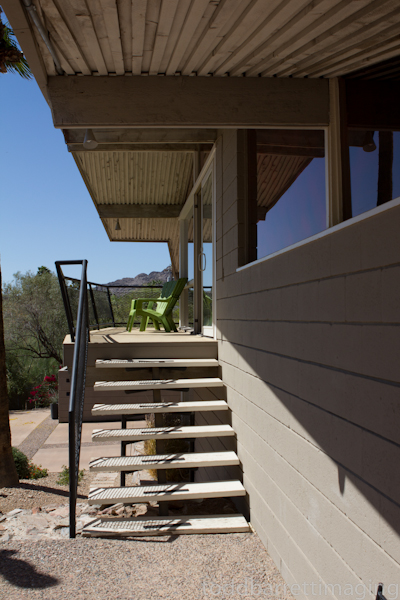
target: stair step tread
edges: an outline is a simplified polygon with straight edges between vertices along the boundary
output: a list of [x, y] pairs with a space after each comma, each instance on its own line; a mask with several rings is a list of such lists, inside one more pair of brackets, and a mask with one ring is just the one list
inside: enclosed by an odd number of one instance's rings
[[91, 460], [89, 467], [91, 471], [102, 472], [131, 471], [145, 469], [190, 468], [205, 466], [224, 466], [239, 465], [239, 460], [235, 452], [231, 451], [225, 452], [193, 453], [181, 453], [158, 455], [145, 455], [122, 457], [102, 457]]
[[249, 525], [243, 515], [239, 514], [228, 514], [226, 515], [219, 515], [164, 517], [138, 517], [130, 519], [116, 518], [102, 518], [94, 520], [83, 528], [82, 535], [90, 537], [103, 536], [144, 536], [153, 535], [188, 534], [233, 533], [242, 533], [250, 531]]
[[141, 390], [164, 389], [200, 388], [203, 387], [220, 387], [224, 385], [222, 380], [219, 378], [197, 378], [193, 379], [161, 379], [134, 381], [102, 381], [94, 383], [94, 390], [97, 391], [124, 390]]
[[217, 400], [215, 401], [172, 402], [156, 403], [122, 404], [95, 404], [92, 409], [92, 415], [112, 415], [119, 414], [123, 415], [132, 414], [155, 413], [164, 413], [202, 411], [228, 410], [228, 404], [223, 400]]
[[160, 359], [98, 359], [95, 364], [96, 368], [136, 368], [159, 367], [166, 367], [170, 368], [177, 367], [215, 367], [219, 364], [217, 359], [208, 359], [204, 358], [196, 359], [170, 359], [168, 358], [164, 359], [158, 358]]
[[88, 504], [114, 504], [119, 502], [126, 503], [137, 503], [153, 501], [159, 501], [225, 497], [244, 496], [246, 493], [245, 489], [239, 480], [225, 481], [199, 483], [186, 483], [156, 484], [149, 486], [103, 488], [91, 489], [88, 498]]
[[120, 429], [97, 429], [93, 430], [92, 437], [93, 442], [105, 440], [132, 441], [139, 441], [145, 439], [169, 439], [231, 436], [235, 435], [233, 428], [229, 425], [208, 425], [206, 426], [177, 426], [154, 428]]

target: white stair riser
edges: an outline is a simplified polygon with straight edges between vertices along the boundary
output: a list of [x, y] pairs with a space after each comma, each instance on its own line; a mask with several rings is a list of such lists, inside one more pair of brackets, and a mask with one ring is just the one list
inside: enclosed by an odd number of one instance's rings
[[192, 516], [174, 517], [167, 518], [163, 517], [155, 517], [151, 518], [141, 517], [134, 519], [106, 519], [108, 518], [97, 519], [85, 527], [82, 532], [82, 536], [144, 536], [151, 535], [192, 534], [233, 533], [241, 533], [250, 532], [250, 527], [242, 515], [231, 514], [233, 515]]
[[108, 391], [150, 390], [179, 389], [211, 387], [212, 388], [225, 386], [220, 378], [197, 378], [195, 379], [177, 379], [153, 380], [131, 381], [109, 381], [95, 382], [94, 387], [95, 391]]
[[217, 359], [108, 359], [98, 359], [95, 364], [96, 368], [142, 368], [155, 367], [166, 368], [199, 367], [217, 367], [219, 363]]
[[92, 460], [89, 466], [91, 471], [102, 472], [132, 471], [146, 469], [194, 468], [199, 467], [224, 466], [233, 466], [241, 464], [235, 452], [214, 452], [212, 453], [193, 453], [177, 455], [166, 455], [173, 460], [165, 460], [165, 457], [159, 456], [143, 456], [107, 458], [101, 458]]
[[201, 412], [226, 410], [230, 409], [228, 405], [224, 400], [219, 401], [212, 401], [157, 403], [125, 404], [112, 405], [102, 404], [95, 404], [92, 409], [92, 415], [96, 416], [131, 415], [149, 413], [175, 413], [202, 411]]
[[221, 482], [197, 483], [129, 487], [101, 489], [89, 491], [88, 504], [95, 504], [136, 503], [140, 503], [152, 501], [172, 501], [211, 498], [226, 497], [234, 497], [245, 496], [246, 492], [242, 484], [238, 481], [225, 481]]
[[223, 426], [214, 426], [170, 427], [155, 429], [156, 428], [142, 429], [129, 429], [107, 430], [94, 430], [92, 434], [92, 442], [113, 441], [129, 441], [133, 442], [148, 439], [190, 439], [210, 437], [221, 437], [234, 436], [236, 432], [228, 425]]

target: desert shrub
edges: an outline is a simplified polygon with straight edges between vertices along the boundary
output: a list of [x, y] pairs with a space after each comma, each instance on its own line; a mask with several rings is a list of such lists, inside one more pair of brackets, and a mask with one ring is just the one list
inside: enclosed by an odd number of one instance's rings
[[48, 473], [48, 470], [41, 467], [41, 465], [35, 465], [33, 462], [29, 461], [28, 457], [21, 451], [17, 448], [13, 447], [12, 452], [18, 475], [18, 479], [36, 479], [40, 478], [47, 477]]
[[12, 452], [17, 471], [19, 479], [29, 479], [29, 460], [27, 456], [21, 451], [13, 446]]
[[[69, 485], [69, 468], [63, 464], [62, 469], [56, 482], [59, 485]], [[80, 470], [79, 472], [78, 470], [78, 484], [80, 483], [84, 475], [84, 470]]]

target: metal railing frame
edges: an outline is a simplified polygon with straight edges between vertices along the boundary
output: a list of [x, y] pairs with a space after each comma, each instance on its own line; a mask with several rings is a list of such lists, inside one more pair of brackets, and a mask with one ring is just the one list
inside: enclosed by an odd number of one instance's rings
[[[92, 307], [95, 324], [89, 324], [89, 328], [95, 328], [99, 329], [111, 326], [115, 327], [120, 326], [125, 326], [127, 322], [117, 322], [115, 316], [112, 303], [110, 290], [117, 289], [136, 290], [143, 290], [159, 288], [161, 291], [162, 285], [149, 285], [145, 286], [137, 285], [105, 285], [87, 281], [88, 293], [88, 300]], [[80, 283], [79, 279], [64, 276], [60, 265], [68, 265], [81, 264], [82, 261], [56, 261], [56, 267], [63, 301], [67, 319], [69, 331], [71, 338], [71, 342], [75, 342], [75, 327], [68, 290], [66, 282], [69, 281]], [[102, 322], [99, 317], [94, 292], [99, 291], [107, 293], [107, 299], [110, 311], [111, 322]], [[205, 291], [213, 288], [210, 286], [204, 286]]]
[[[76, 538], [76, 507], [82, 427], [88, 350], [89, 332], [88, 288], [87, 281], [87, 260], [79, 261], [56, 261], [56, 267], [59, 278], [61, 290], [64, 299], [66, 292], [65, 280], [61, 269], [61, 265], [82, 265], [82, 270], [76, 326], [75, 339], [70, 339], [75, 342], [73, 360], [69, 406], [69, 528], [70, 538]], [[72, 334], [73, 332], [73, 321], [71, 308], [68, 301], [68, 305], [70, 320], [68, 324], [72, 323]]]

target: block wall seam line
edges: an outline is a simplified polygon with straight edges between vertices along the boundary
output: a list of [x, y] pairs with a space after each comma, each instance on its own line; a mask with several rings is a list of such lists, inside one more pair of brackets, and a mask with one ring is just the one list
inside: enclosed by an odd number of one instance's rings
[[[345, 418], [338, 414], [316, 404], [282, 388], [271, 383], [265, 382], [271, 390], [278, 390], [302, 402], [336, 418], [346, 423], [370, 434], [395, 447], [400, 449], [400, 443], [394, 441], [355, 422]], [[267, 411], [263, 411], [272, 418], [298, 435], [317, 448], [322, 451], [320, 447], [315, 445], [306, 438], [305, 438], [289, 427], [284, 423], [275, 417]], [[245, 397], [236, 390], [234, 391], [241, 396], [247, 402], [249, 402], [261, 410], [262, 410], [259, 406], [253, 403], [250, 399]], [[250, 374], [246, 373], [247, 376], [255, 377]], [[228, 385], [226, 386], [233, 389]]]
[[[289, 431], [304, 441], [314, 447], [317, 452], [320, 452], [337, 465], [344, 469], [348, 473], [354, 476], [358, 480], [384, 498], [389, 501], [398, 508], [400, 508], [400, 504], [376, 487], [356, 473], [341, 463], [329, 456], [324, 450], [312, 443], [292, 429], [286, 426], [280, 421], [271, 415], [268, 416], [274, 420]], [[247, 423], [242, 419], [240, 417], [236, 412], [232, 411], [239, 420], [256, 436], [265, 444], [296, 472], [316, 490], [330, 502], [334, 506], [339, 510], [339, 508], [317, 488], [290, 462], [275, 448], [267, 441], [263, 438]], [[264, 470], [261, 464], [253, 457], [255, 462], [259, 465], [262, 470]], [[237, 442], [244, 447], [240, 440], [237, 434]]]
[[[255, 516], [255, 521], [257, 524], [257, 528], [250, 523], [251, 527], [258, 536], [264, 545], [271, 559], [282, 574], [285, 573], [284, 579], [287, 583], [287, 587], [291, 586], [290, 580], [295, 584], [297, 584], [297, 580], [278, 550], [267, 533], [259, 520]], [[300, 550], [301, 554], [304, 558], [304, 560], [308, 562], [309, 568], [315, 572], [315, 580], [318, 581], [321, 579], [318, 573], [307, 558], [305, 554]], [[281, 563], [279, 566], [272, 557], [272, 554], [279, 556]], [[301, 593], [298, 597], [307, 600], [308, 597]], [[264, 542], [259, 532], [261, 530], [266, 542]], [[271, 552], [268, 550], [272, 545]]]
[[[399, 565], [398, 561], [396, 560], [375, 540], [350, 517], [342, 510], [318, 488], [279, 453], [263, 440], [269, 447], [274, 452], [279, 455], [288, 466], [295, 471], [300, 478], [313, 488], [313, 493], [320, 496], [326, 500], [331, 506], [354, 526], [358, 530], [364, 535], [397, 566]], [[330, 545], [328, 541], [323, 537], [310, 521], [306, 517], [306, 516], [297, 506], [293, 500], [285, 493], [276, 480], [272, 478], [259, 462], [247, 451], [243, 444], [240, 443], [240, 445], [246, 453], [250, 456], [263, 472], [268, 479], [279, 491], [301, 516], [303, 519], [307, 520], [318, 535]], [[268, 505], [258, 493], [251, 479], [246, 476], [246, 468], [243, 469], [244, 479], [243, 484], [247, 490], [247, 482], [249, 482], [255, 489], [261, 500]], [[355, 474], [344, 467], [343, 468], [351, 474]], [[378, 491], [373, 486], [369, 486], [376, 491]], [[395, 502], [391, 501], [397, 506], [399, 505]], [[383, 493], [382, 495], [387, 499], [387, 498]], [[251, 509], [251, 501], [250, 503], [250, 511]], [[253, 432], [259, 437], [257, 433]], [[247, 427], [252, 428], [247, 425]]]
[[[292, 543], [294, 545], [298, 552], [308, 564], [311, 570], [315, 572], [316, 576], [316, 582], [321, 583], [324, 587], [332, 584], [325, 583], [320, 574], [315, 568], [301, 548], [296, 542], [283, 525], [281, 521], [276, 517], [275, 513], [270, 510], [270, 512], [275, 519], [283, 530], [287, 537]], [[328, 545], [332, 551], [336, 554], [338, 559], [352, 574], [359, 582], [360, 585], [364, 585], [363, 582], [357, 574], [353, 570], [343, 559], [327, 541], [317, 532], [318, 537]], [[329, 597], [333, 600], [337, 600], [336, 596], [324, 594], [324, 597], [328, 599]], [[267, 537], [269, 539], [270, 539], [268, 535], [260, 522], [256, 519], [259, 523], [259, 525]], [[279, 556], [281, 557], [281, 553], [277, 549], [276, 544], [273, 544], [274, 548], [276, 549]], [[263, 501], [255, 489], [255, 493], [260, 497], [261, 501]], [[268, 504], [264, 503], [268, 508]], [[258, 531], [256, 535], [259, 535]], [[294, 577], [295, 581], [297, 579]]]
[[367, 326], [376, 327], [378, 326], [383, 327], [400, 327], [400, 322], [374, 321], [365, 321], [361, 322], [355, 321], [339, 321], [303, 320], [295, 319], [291, 320], [285, 319], [263, 319], [258, 317], [256, 321], [253, 319], [235, 318], [220, 318], [219, 322], [239, 322], [248, 323], [249, 321], [252, 323], [278, 323], [298, 325], [329, 325], [333, 326], [338, 325], [342, 326], [363, 327], [369, 327]]
[[400, 262], [396, 262], [388, 265], [382, 265], [378, 267], [374, 267], [335, 274], [322, 277], [289, 283], [284, 285], [250, 291], [237, 294], [237, 296], [245, 296], [279, 290], [291, 288], [320, 282], [324, 282], [332, 280], [360, 275], [372, 272], [389, 270], [400, 266]]
[[251, 350], [255, 350], [273, 356], [277, 356], [288, 360], [292, 360], [303, 364], [310, 365], [326, 369], [332, 371], [372, 381], [386, 385], [389, 385], [393, 387], [400, 387], [400, 382], [393, 381], [362, 374], [332, 366], [291, 356], [258, 348], [254, 348], [253, 346], [248, 346], [234, 342], [224, 338], [224, 343], [230, 343], [230, 344]]

